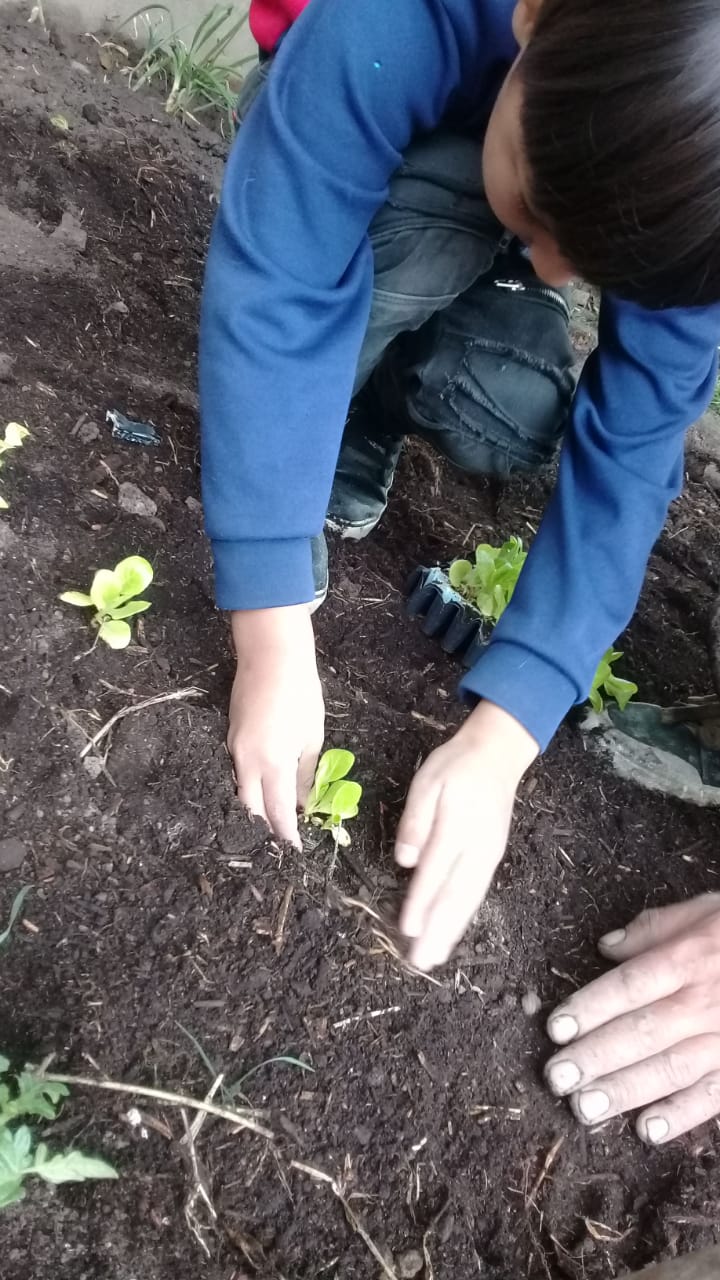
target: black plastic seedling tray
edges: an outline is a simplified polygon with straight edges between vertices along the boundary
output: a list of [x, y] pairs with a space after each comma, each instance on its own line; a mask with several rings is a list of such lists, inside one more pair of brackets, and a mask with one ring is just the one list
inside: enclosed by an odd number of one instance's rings
[[418, 567], [410, 577], [406, 586], [407, 603], [406, 608], [408, 615], [419, 619], [421, 628], [426, 635], [438, 639], [444, 651], [458, 656], [467, 668], [473, 667], [490, 639], [491, 626], [468, 601], [464, 600], [450, 584], [446, 570], [437, 566], [432, 568]]

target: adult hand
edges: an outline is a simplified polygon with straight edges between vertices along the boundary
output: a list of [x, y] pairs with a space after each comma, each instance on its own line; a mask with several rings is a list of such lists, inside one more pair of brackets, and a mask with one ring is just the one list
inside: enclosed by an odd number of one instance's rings
[[264, 819], [277, 837], [300, 845], [297, 811], [304, 803], [311, 788], [324, 734], [324, 703], [317, 670], [312, 623], [308, 605], [232, 613], [232, 628], [237, 657], [237, 670], [232, 691], [229, 715], [228, 748], [234, 765], [238, 796], [250, 812]]
[[398, 830], [395, 851], [396, 860], [403, 868], [417, 868], [400, 918], [400, 930], [412, 940], [408, 959], [418, 968], [426, 970], [445, 961], [487, 893], [492, 877], [505, 850], [517, 784], [539, 750], [536, 742], [516, 719], [490, 702], [480, 702], [453, 738], [430, 755], [414, 778]]
[[547, 1031], [555, 1042], [567, 1046], [549, 1062], [545, 1074], [554, 1093], [568, 1096], [577, 1118], [592, 1124], [637, 1108], [644, 1108], [636, 1121], [637, 1134], [646, 1142], [660, 1146], [720, 1113], [720, 893], [711, 893], [681, 904], [645, 912], [626, 928], [609, 934], [598, 944], [604, 956], [621, 963], [618, 968], [586, 986], [550, 1016]]

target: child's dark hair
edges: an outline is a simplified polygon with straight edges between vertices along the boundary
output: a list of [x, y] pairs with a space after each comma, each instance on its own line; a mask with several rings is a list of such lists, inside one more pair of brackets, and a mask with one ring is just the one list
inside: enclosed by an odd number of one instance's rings
[[525, 94], [522, 125], [533, 204], [554, 235], [564, 255], [582, 278], [649, 307], [698, 305], [720, 301], [720, 3], [716, 0], [544, 0], [535, 30], [519, 64]]

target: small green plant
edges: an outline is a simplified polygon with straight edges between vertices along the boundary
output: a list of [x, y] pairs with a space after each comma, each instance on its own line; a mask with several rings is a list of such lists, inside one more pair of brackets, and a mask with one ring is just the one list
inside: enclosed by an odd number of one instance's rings
[[614, 699], [621, 711], [625, 709], [630, 701], [638, 692], [638, 687], [634, 682], [622, 679], [613, 673], [612, 668], [616, 661], [623, 657], [622, 651], [617, 651], [611, 648], [606, 652], [599, 665], [593, 681], [589, 695], [589, 699], [593, 708], [597, 713], [602, 712], [607, 702]]
[[[69, 1092], [65, 1085], [44, 1080], [27, 1070], [12, 1074], [9, 1060], [0, 1053], [0, 1210], [24, 1198], [23, 1181], [33, 1175], [55, 1184], [65, 1182], [118, 1177], [116, 1171], [105, 1162], [73, 1150], [52, 1155], [43, 1142], [34, 1147], [32, 1133], [28, 1126], [21, 1125], [11, 1130], [9, 1125], [22, 1117], [37, 1117], [50, 1120], [55, 1119], [59, 1101]], [[0, 934], [0, 947], [7, 944], [30, 887], [26, 886], [20, 889], [13, 902], [7, 925]]]
[[343, 824], [358, 815], [362, 789], [359, 783], [347, 780], [347, 776], [356, 761], [352, 752], [341, 749], [331, 749], [324, 753], [318, 763], [313, 786], [304, 809], [305, 818], [320, 828], [331, 832], [337, 845], [347, 847], [352, 840]]
[[[7, 424], [3, 437], [0, 441], [0, 469], [4, 466], [2, 455], [11, 450], [22, 447], [24, 440], [29, 434], [28, 428], [23, 424], [14, 421]], [[4, 510], [8, 509], [8, 502], [0, 495], [0, 510]]]
[[[147, 27], [146, 46], [137, 64], [128, 70], [128, 82], [131, 89], [137, 90], [148, 84], [158, 84], [166, 96], [165, 108], [168, 115], [177, 115], [195, 122], [198, 113], [211, 109], [220, 110], [232, 131], [233, 116], [242, 69], [248, 58], [226, 61], [229, 48], [247, 21], [247, 10], [239, 16], [234, 5], [216, 5], [202, 19], [191, 36], [188, 44], [173, 25], [170, 10], [164, 4], [152, 4], [131, 15], [122, 25], [142, 19]], [[151, 14], [160, 15], [159, 21], [152, 23]]]
[[[448, 576], [451, 586], [474, 606], [483, 617], [494, 623], [498, 621], [511, 599], [527, 556], [520, 538], [512, 536], [498, 548], [484, 543], [475, 548], [475, 563], [464, 559], [455, 560], [450, 565]], [[611, 649], [601, 658], [589, 695], [589, 700], [596, 711], [601, 712], [608, 701], [614, 700], [622, 711], [638, 691], [637, 685], [614, 675], [612, 670], [613, 664], [623, 656], [622, 652]]]
[[27, 1071], [12, 1076], [8, 1059], [0, 1055], [0, 1210], [24, 1199], [24, 1180], [33, 1175], [53, 1184], [99, 1179], [116, 1179], [118, 1174], [106, 1161], [72, 1150], [51, 1154], [45, 1143], [34, 1144], [31, 1129], [24, 1124], [11, 1129], [10, 1124], [21, 1117], [36, 1117], [54, 1121], [60, 1101], [69, 1091], [65, 1085], [44, 1080]]
[[90, 623], [98, 629], [98, 638], [114, 649], [126, 648], [131, 639], [131, 628], [126, 620], [151, 608], [151, 601], [133, 599], [153, 581], [153, 569], [147, 560], [139, 556], [131, 556], [119, 562], [113, 570], [101, 569], [96, 572], [88, 594], [77, 591], [66, 591], [58, 597], [65, 603], [81, 608], [94, 607], [95, 613]]
[[476, 547], [474, 563], [463, 559], [456, 560], [450, 565], [449, 578], [452, 587], [473, 604], [485, 618], [497, 623], [511, 599], [521, 570], [527, 557], [521, 539], [513, 536], [498, 548], [484, 543]]

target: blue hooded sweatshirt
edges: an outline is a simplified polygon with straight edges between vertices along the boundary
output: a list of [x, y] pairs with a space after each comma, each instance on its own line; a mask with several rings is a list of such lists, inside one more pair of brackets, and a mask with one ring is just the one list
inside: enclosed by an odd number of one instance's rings
[[[321, 532], [371, 301], [374, 266], [367, 231], [411, 138], [462, 112], [475, 121], [486, 121], [503, 78], [518, 52], [511, 30], [512, 0], [312, 0], [281, 41], [267, 86], [254, 104], [232, 148], [208, 257], [201, 318], [200, 363], [203, 498], [214, 556], [219, 607], [241, 610], [296, 604], [313, 599], [310, 538]], [[486, 698], [517, 717], [543, 749], [571, 705], [585, 699], [600, 657], [627, 624], [638, 599], [650, 550], [682, 485], [684, 431], [708, 406], [716, 376], [720, 306], [655, 312], [607, 295], [601, 306], [598, 349], [585, 363], [561, 451], [558, 480], [516, 590], [487, 650], [461, 683], [465, 696]]]

